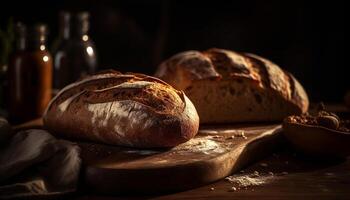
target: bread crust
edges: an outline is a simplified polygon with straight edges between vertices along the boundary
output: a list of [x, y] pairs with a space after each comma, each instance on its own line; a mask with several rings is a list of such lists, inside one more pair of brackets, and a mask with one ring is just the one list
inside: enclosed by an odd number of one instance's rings
[[[309, 102], [308, 97], [304, 89], [294, 76], [283, 70], [271, 61], [256, 55], [248, 53], [240, 53], [228, 50], [214, 48], [202, 52], [196, 51], [188, 51], [177, 54], [162, 63], [158, 68], [155, 76], [167, 82], [172, 85], [177, 89], [184, 90], [196, 107], [201, 119], [201, 123], [221, 122], [270, 121], [281, 120], [290, 114], [299, 114], [304, 113], [308, 110]], [[216, 98], [217, 104], [224, 105], [221, 101], [229, 101], [230, 97], [217, 98], [208, 96], [217, 94], [210, 94], [206, 91], [198, 92], [194, 92], [195, 88], [203, 88], [203, 84], [210, 85], [211, 84], [219, 90], [221, 90], [223, 84], [229, 82], [235, 87], [243, 82], [246, 84], [247, 89], [254, 90], [253, 95], [257, 94], [266, 98], [272, 98], [274, 103], [269, 103], [265, 104], [270, 108], [260, 111], [266, 113], [258, 113], [255, 118], [254, 115], [244, 116], [246, 114], [239, 109], [226, 110], [231, 113], [232, 117], [227, 117], [222, 120], [213, 118], [213, 113], [209, 113], [208, 106], [215, 106], [215, 102], [211, 102], [205, 106], [203, 102], [197, 102], [201, 99]], [[239, 97], [231, 96], [231, 100], [235, 98], [231, 103], [237, 102], [237, 106], [241, 106], [239, 102], [245, 101], [254, 97], [248, 95]], [[202, 62], [188, 62], [193, 59], [199, 60]], [[280, 109], [281, 105], [287, 107], [286, 109]], [[243, 120], [238, 120], [240, 115]], [[210, 119], [205, 116], [211, 116]], [[257, 108], [257, 105], [252, 106]]]
[[187, 141], [195, 136], [198, 132], [199, 118], [196, 110], [192, 103], [182, 91], [176, 90], [166, 83], [156, 78], [147, 75], [130, 73], [125, 74], [115, 71], [107, 71], [86, 78], [67, 86], [60, 91], [57, 96], [53, 98], [44, 114], [44, 123], [45, 127], [56, 135], [74, 139], [80, 139], [116, 145], [145, 148], [164, 147], [171, 147]]

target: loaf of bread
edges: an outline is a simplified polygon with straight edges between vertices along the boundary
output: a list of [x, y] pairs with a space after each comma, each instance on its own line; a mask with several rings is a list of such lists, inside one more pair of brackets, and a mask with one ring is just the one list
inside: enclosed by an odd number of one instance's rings
[[74, 139], [80, 139], [116, 145], [145, 148], [162, 147], [172, 147], [187, 141], [195, 136], [198, 130], [199, 122], [199, 118], [196, 110], [191, 102], [182, 91], [176, 90], [166, 83], [156, 78], [140, 74], [129, 73], [125, 74], [115, 71], [108, 71], [91, 76], [63, 88], [53, 99], [48, 106], [43, 118], [45, 127], [50, 131], [56, 135]]
[[183, 90], [193, 103], [198, 111], [201, 123], [219, 123], [242, 122], [278, 121], [289, 115], [303, 113], [307, 111], [309, 103], [307, 95], [299, 82], [289, 73], [284, 71], [275, 64], [268, 60], [253, 54], [243, 53], [239, 53], [222, 49], [210, 49], [204, 52], [194, 51], [187, 51], [178, 54], [161, 63], [155, 75], [179, 90]]

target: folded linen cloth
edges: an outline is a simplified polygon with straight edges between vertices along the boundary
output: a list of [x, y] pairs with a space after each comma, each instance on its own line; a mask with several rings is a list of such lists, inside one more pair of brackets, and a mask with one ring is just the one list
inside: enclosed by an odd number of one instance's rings
[[12, 198], [36, 196], [46, 196], [52, 194], [72, 192], [76, 190], [81, 165], [80, 154], [80, 148], [75, 144], [71, 142], [57, 139], [45, 130], [36, 129], [32, 129], [19, 132], [15, 134], [6, 141], [1, 141], [0, 146], [0, 198]]

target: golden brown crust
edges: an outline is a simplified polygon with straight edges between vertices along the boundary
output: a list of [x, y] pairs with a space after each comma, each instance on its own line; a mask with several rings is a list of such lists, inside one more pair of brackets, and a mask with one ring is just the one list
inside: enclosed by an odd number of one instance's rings
[[160, 77], [168, 83], [177, 89], [182, 90], [190, 86], [192, 81], [196, 80], [207, 79], [218, 79], [222, 77], [217, 73], [211, 61], [208, 57], [197, 51], [187, 51], [175, 55], [165, 62], [162, 63], [158, 69], [155, 75], [156, 77]]
[[186, 141], [193, 137], [197, 133], [199, 120], [197, 113], [193, 105], [182, 92], [176, 90], [166, 83], [156, 78], [141, 74], [129, 73], [125, 74], [115, 71], [107, 71], [92, 76], [67, 86], [55, 97], [49, 105], [44, 115], [44, 123], [47, 128], [59, 135], [71, 138], [84, 139], [119, 145], [141, 147], [170, 147]]
[[[284, 99], [286, 106], [292, 106], [291, 110], [295, 110], [297, 114], [306, 112], [308, 108], [309, 103], [307, 95], [300, 83], [290, 74], [284, 71], [271, 61], [256, 55], [247, 53], [239, 53], [232, 51], [214, 48], [202, 52], [196, 51], [192, 51], [180, 53], [163, 62], [159, 67], [155, 75], [165, 81], [172, 85], [177, 89], [186, 90], [191, 87], [196, 83], [200, 81], [215, 77], [218, 78], [216, 82], [223, 81], [236, 81], [240, 79], [248, 80], [251, 82], [251, 86], [260, 88], [260, 90], [268, 92], [273, 95], [277, 95]], [[187, 62], [195, 58], [197, 61], [200, 57], [201, 62]], [[186, 65], [181, 64], [186, 62]], [[189, 78], [189, 73], [192, 78]], [[203, 68], [207, 70], [200, 70]]]

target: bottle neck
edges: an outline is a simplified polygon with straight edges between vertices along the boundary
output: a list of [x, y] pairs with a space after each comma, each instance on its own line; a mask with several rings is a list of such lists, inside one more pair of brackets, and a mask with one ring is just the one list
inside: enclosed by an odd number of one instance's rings
[[72, 14], [72, 13], [65, 12], [61, 12], [60, 15], [60, 22], [59, 20], [60, 28], [60, 32], [61, 38], [66, 39], [75, 39], [84, 40], [83, 38], [87, 36], [88, 34], [89, 27], [89, 23], [88, 18], [89, 18], [89, 14], [85, 12], [77, 13]]
[[47, 47], [46, 48], [46, 43], [45, 39], [41, 38], [30, 38], [22, 37], [17, 40], [17, 45], [16, 45], [18, 50], [25, 51], [45, 51]]
[[43, 25], [39, 24], [34, 26], [28, 27], [22, 24], [18, 24], [17, 29], [17, 35], [16, 46], [17, 50], [26, 51], [45, 51], [46, 49], [46, 43], [47, 29], [45, 25]]
[[89, 37], [88, 36], [88, 32], [89, 31], [80, 29], [69, 27], [70, 26], [66, 26], [62, 28], [61, 29], [61, 37], [66, 40], [71, 39], [75, 39], [84, 40], [85, 42], [85, 38]]

